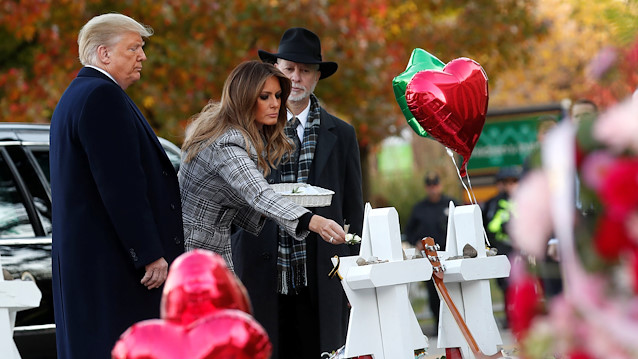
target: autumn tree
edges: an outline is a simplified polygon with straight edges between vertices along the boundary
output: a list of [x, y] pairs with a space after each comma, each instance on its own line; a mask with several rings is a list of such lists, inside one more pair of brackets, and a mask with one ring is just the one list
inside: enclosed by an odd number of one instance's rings
[[513, 62], [526, 57], [524, 44], [544, 33], [544, 23], [535, 16], [535, 0], [414, 1], [396, 0], [312, 0], [177, 1], [19, 0], [2, 0], [0, 18], [0, 116], [8, 121], [48, 122], [59, 97], [79, 69], [76, 38], [80, 27], [93, 16], [107, 12], [120, 12], [151, 26], [156, 30], [145, 47], [148, 59], [144, 64], [142, 79], [128, 90], [158, 134], [180, 143], [189, 117], [201, 109], [208, 100], [219, 98], [223, 81], [232, 68], [242, 61], [257, 58], [257, 48], [275, 52], [282, 33], [291, 26], [304, 26], [318, 33], [322, 40], [324, 57], [341, 65], [336, 75], [323, 81], [316, 90], [321, 101], [328, 109], [356, 127], [363, 160], [379, 141], [406, 125], [394, 98], [390, 80], [405, 69], [412, 49], [420, 46], [446, 62], [463, 55], [477, 60], [486, 70], [492, 82], [498, 80], [501, 70]]
[[614, 40], [593, 58], [588, 67], [588, 78], [592, 84], [589, 88], [584, 91], [582, 96], [593, 100], [600, 105], [603, 109], [627, 98], [638, 90], [638, 1], [632, 0], [625, 2], [620, 6], [607, 10], [606, 15], [614, 29]]
[[[545, 26], [546, 32], [544, 36], [531, 39], [522, 45], [521, 52], [513, 58], [511, 65], [504, 68], [499, 77], [492, 82], [491, 107], [510, 107], [558, 102], [564, 99], [576, 99], [582, 97], [590, 97], [601, 105], [610, 104], [610, 97], [598, 91], [601, 67], [610, 66], [609, 61], [614, 62], [617, 52], [622, 52], [633, 39], [636, 20], [636, 1], [600, 0], [596, 1], [574, 0], [542, 0], [538, 2], [537, 11]], [[631, 82], [631, 77], [616, 77], [612, 87], [627, 87]], [[525, 58], [519, 56], [525, 54]]]

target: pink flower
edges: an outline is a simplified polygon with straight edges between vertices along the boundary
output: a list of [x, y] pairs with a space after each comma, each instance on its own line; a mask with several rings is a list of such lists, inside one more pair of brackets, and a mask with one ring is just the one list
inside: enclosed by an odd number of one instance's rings
[[549, 185], [545, 174], [539, 170], [531, 172], [523, 178], [512, 198], [515, 208], [512, 218], [509, 224], [509, 232], [516, 246], [526, 253], [534, 256], [540, 258], [544, 257], [552, 229], [552, 223], [549, 194]]
[[626, 101], [619, 105], [615, 106], [608, 111], [602, 114], [593, 125], [593, 137], [597, 140], [607, 145], [616, 152], [621, 152], [628, 149], [638, 154], [638, 98], [634, 98]]
[[596, 80], [600, 79], [612, 66], [616, 62], [617, 56], [617, 52], [615, 48], [608, 46], [599, 51], [592, 60], [589, 64], [586, 69], [586, 73], [591, 79]]
[[581, 172], [584, 184], [593, 189], [598, 190], [602, 183], [608, 169], [615, 159], [611, 154], [606, 151], [598, 150], [600, 151], [595, 151], [585, 157], [582, 163]]
[[625, 228], [628, 236], [635, 246], [638, 246], [638, 209], [637, 209], [630, 212], [625, 221]]
[[634, 158], [621, 158], [609, 165], [602, 183], [599, 187], [599, 193], [601, 201], [605, 207], [610, 216], [618, 220], [623, 220], [630, 212], [638, 207], [638, 159]]

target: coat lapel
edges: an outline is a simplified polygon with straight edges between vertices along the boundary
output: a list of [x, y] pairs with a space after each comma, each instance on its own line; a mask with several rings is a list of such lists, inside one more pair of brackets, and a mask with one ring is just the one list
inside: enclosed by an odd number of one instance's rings
[[321, 110], [321, 123], [319, 131], [318, 141], [313, 162], [313, 166], [309, 178], [310, 178], [309, 182], [316, 183], [317, 179], [321, 177], [324, 169], [330, 157], [332, 151], [335, 146], [338, 137], [334, 134], [335, 122], [330, 116], [329, 117], [323, 108]]
[[129, 104], [136, 114], [137, 118], [140, 122], [149, 138], [154, 144], [155, 148], [159, 150], [163, 154], [162, 159], [162, 161], [167, 160], [170, 164], [170, 161], [167, 156], [156, 135], [152, 128], [139, 109], [130, 97], [126, 95], [127, 100]]
[[[136, 115], [137, 119], [140, 123], [149, 137], [151, 141], [154, 145], [164, 156], [166, 161], [170, 162], [154, 131], [139, 109], [133, 101], [124, 90], [120, 88], [122, 92], [123, 92], [128, 103]], [[113, 80], [99, 71], [89, 67], [83, 67], [78, 73], [77, 77], [94, 77], [101, 78], [114, 84], [119, 87], [117, 83], [113, 82]]]

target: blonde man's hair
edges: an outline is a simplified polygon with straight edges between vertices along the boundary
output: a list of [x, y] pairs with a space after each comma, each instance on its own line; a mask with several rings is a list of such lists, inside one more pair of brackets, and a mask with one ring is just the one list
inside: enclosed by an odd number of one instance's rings
[[137, 33], [142, 37], [146, 38], [153, 35], [153, 29], [146, 25], [144, 25], [129, 17], [118, 13], [110, 13], [94, 17], [85, 24], [80, 31], [78, 36], [79, 54], [79, 58], [82, 65], [90, 65], [97, 66], [98, 62], [97, 50], [99, 46], [103, 45], [107, 47], [115, 45], [119, 40], [122, 35], [131, 32]]
[[[239, 65], [233, 70], [225, 81], [220, 102], [210, 101], [201, 112], [192, 117], [182, 149], [185, 154], [184, 162], [190, 162], [205, 148], [224, 133], [232, 128], [241, 132], [246, 143], [246, 151], [250, 153], [250, 147], [253, 147], [258, 155], [258, 167], [263, 171], [264, 175], [268, 175], [272, 168], [276, 168], [282, 159], [289, 156], [293, 151], [293, 146], [283, 131], [287, 121], [287, 111], [285, 104], [291, 90], [291, 81], [273, 65], [256, 61], [247, 61]], [[258, 99], [265, 83], [271, 77], [275, 77], [279, 82], [281, 89], [281, 104], [279, 111], [277, 123], [273, 125], [264, 125], [260, 131], [255, 119], [255, 110]]]

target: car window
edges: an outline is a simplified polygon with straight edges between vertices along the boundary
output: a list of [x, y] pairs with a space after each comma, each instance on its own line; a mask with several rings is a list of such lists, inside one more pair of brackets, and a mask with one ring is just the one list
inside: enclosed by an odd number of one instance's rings
[[33, 149], [31, 152], [41, 169], [46, 178], [48, 183], [50, 183], [50, 179], [49, 156], [49, 150], [40, 148], [41, 149]]
[[24, 199], [18, 187], [14, 176], [5, 157], [7, 152], [0, 151], [0, 238], [26, 238], [35, 236], [34, 229], [30, 222]]
[[181, 149], [176, 145], [168, 140], [161, 137], [158, 137], [159, 140], [174, 168], [177, 173], [180, 167], [181, 159]]
[[[51, 214], [51, 204], [50, 195], [46, 189], [49, 185], [42, 182], [46, 180], [40, 177], [45, 175], [40, 175], [38, 170], [36, 169], [39, 164], [29, 146], [22, 147], [16, 146], [7, 146], [6, 149], [10, 156], [22, 180], [32, 199], [33, 206], [38, 217], [43, 231], [42, 235], [50, 235], [52, 231]], [[39, 229], [36, 226], [36, 235]], [[40, 157], [45, 157], [41, 153]], [[48, 152], [46, 156], [48, 158]]]

